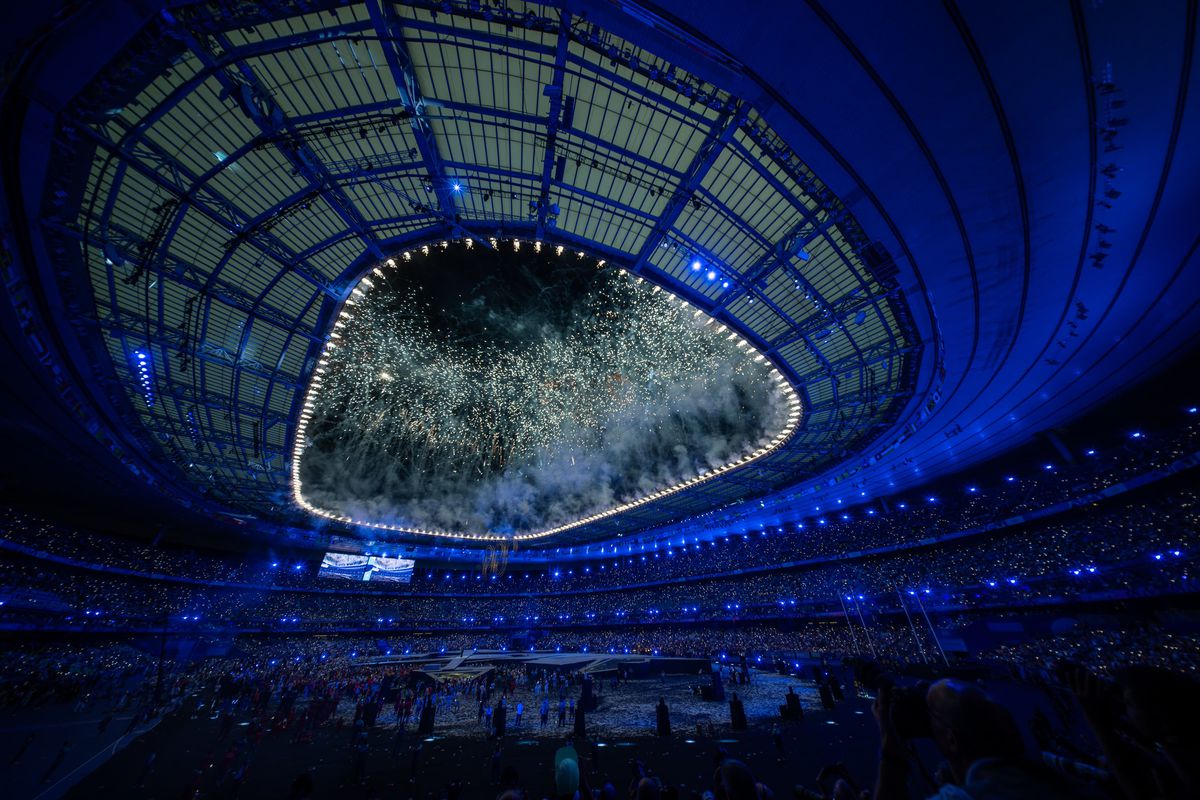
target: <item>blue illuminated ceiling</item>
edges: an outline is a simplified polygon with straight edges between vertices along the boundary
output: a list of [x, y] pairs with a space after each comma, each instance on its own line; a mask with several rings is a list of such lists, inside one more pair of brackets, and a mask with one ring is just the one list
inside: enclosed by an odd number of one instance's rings
[[[303, 528], [308, 522], [288, 500], [287, 456], [302, 391], [334, 315], [361, 270], [405, 246], [480, 232], [563, 241], [623, 264], [716, 315], [777, 361], [805, 396], [805, 426], [782, 452], [725, 478], [573, 534], [563, 545], [649, 528], [680, 517], [769, 519], [828, 500], [885, 495], [1005, 450], [1134, 384], [1191, 346], [1200, 327], [1195, 199], [1200, 173], [1195, 86], [1196, 3], [1042, 5], [744, 4], [667, 0], [654, 4], [567, 2], [564, 7], [477, 3], [245, 4], [226, 9], [181, 3], [154, 17], [114, 0], [58, 23], [22, 78], [21, 181], [6, 172], [5, 189], [21, 201], [31, 241], [13, 250], [30, 276], [31, 317], [83, 391], [73, 413], [112, 438], [125, 463], [180, 500]], [[697, 255], [720, 275], [689, 269]]]
[[524, 234], [554, 242], [577, 243], [671, 290], [733, 328], [782, 368], [804, 398], [805, 424], [784, 448], [743, 469], [573, 534], [593, 537], [702, 511], [812, 475], [876, 437], [899, 412], [913, 388], [918, 357], [913, 326], [889, 259], [749, 104], [563, 10], [535, 5], [480, 11], [471, 4], [395, 5], [370, 1], [314, 13], [285, 5], [231, 16], [202, 5], [182, 6], [154, 19], [63, 112], [49, 187], [71, 199], [46, 208], [41, 227], [64, 269], [87, 272], [101, 338], [88, 333], [92, 359], [108, 358], [125, 395], [114, 398], [150, 452], [217, 503], [302, 526], [300, 510], [289, 503], [289, 449], [303, 389], [332, 317], [359, 272], [406, 245], [452, 237]]

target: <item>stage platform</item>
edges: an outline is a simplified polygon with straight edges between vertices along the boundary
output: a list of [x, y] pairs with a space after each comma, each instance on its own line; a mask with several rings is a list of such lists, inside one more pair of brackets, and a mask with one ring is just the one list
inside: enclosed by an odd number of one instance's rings
[[440, 673], [459, 675], [471, 675], [482, 674], [494, 668], [509, 665], [524, 665], [558, 671], [581, 672], [596, 675], [611, 674], [623, 669], [627, 677], [636, 678], [666, 675], [709, 675], [713, 664], [708, 659], [630, 654], [542, 651], [484, 650], [464, 650], [459, 651], [411, 653], [400, 655], [384, 655], [359, 658], [355, 663], [362, 666], [405, 665], [416, 667], [433, 677]]

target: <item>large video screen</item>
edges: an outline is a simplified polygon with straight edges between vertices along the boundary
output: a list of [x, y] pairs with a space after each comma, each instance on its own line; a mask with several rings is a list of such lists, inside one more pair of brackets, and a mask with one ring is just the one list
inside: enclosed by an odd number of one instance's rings
[[367, 580], [364, 576], [369, 568], [369, 557], [365, 555], [356, 555], [340, 553], [326, 552], [324, 556], [318, 573], [319, 577], [338, 578], [352, 580]]
[[410, 559], [391, 557], [373, 557], [369, 559], [370, 570], [364, 580], [387, 581], [406, 583], [411, 583], [415, 564], [414, 560]]
[[323, 557], [318, 576], [357, 581], [377, 581], [411, 583], [415, 561], [407, 559], [327, 552]]

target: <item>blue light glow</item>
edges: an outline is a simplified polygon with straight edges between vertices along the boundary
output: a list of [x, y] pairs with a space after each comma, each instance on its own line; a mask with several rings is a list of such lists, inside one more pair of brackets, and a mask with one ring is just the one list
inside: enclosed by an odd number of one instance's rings
[[153, 377], [150, 369], [151, 363], [146, 352], [138, 350], [132, 354], [135, 358], [134, 367], [135, 365], [145, 402], [148, 408], [153, 408], [155, 404], [155, 397]]

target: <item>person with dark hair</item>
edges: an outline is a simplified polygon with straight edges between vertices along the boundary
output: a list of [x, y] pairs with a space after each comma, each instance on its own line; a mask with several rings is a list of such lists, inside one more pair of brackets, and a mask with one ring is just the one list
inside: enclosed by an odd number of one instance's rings
[[577, 705], [573, 720], [573, 733], [575, 737], [581, 740], [586, 739], [586, 733], [585, 712], [582, 704]]
[[729, 703], [730, 710], [731, 728], [736, 731], [742, 730], [746, 730], [748, 726], [745, 711], [744, 702], [739, 698], [738, 693], [734, 692]]
[[835, 698], [831, 687], [829, 683], [823, 681], [818, 683], [818, 693], [824, 710], [832, 710], [835, 706]]
[[430, 700], [426, 700], [421, 709], [419, 718], [418, 733], [423, 736], [427, 736], [433, 733], [435, 721], [436, 705]]
[[665, 701], [665, 697], [660, 697], [656, 709], [656, 728], [658, 736], [667, 737], [671, 736], [671, 728], [669, 714], [669, 709]]
[[306, 800], [312, 795], [314, 788], [313, 780], [311, 774], [307, 771], [300, 774], [292, 783], [288, 795], [288, 800]]
[[494, 737], [498, 739], [502, 739], [506, 733], [507, 705], [502, 697], [494, 710], [493, 733]]
[[794, 687], [789, 686], [785, 698], [785, 704], [782, 710], [782, 714], [785, 719], [791, 721], [799, 721], [803, 719], [803, 712], [799, 697], [794, 691]]
[[520, 791], [520, 778], [516, 769], [511, 764], [503, 767], [500, 773], [499, 779], [501, 790], [505, 791], [512, 790]]
[[[1079, 797], [1077, 787], [1039, 763], [1026, 759], [1023, 740], [1011, 714], [976, 686], [954, 679], [944, 679], [933, 684], [925, 695], [933, 741], [949, 765], [953, 780], [929, 798], [939, 800], [1014, 800], [1032, 797], [1049, 800]], [[892, 687], [880, 686], [873, 708], [881, 733], [881, 752], [874, 800], [897, 800], [908, 797], [906, 785], [909, 771], [908, 751], [892, 720]]]
[[1143, 665], [1130, 666], [1119, 671], [1114, 682], [1104, 682], [1078, 664], [1062, 664], [1058, 673], [1074, 693], [1087, 721], [1104, 752], [1110, 769], [1122, 791], [1130, 800], [1150, 797], [1176, 799], [1200, 797], [1200, 729], [1196, 726], [1200, 715], [1200, 683], [1188, 675]]
[[713, 777], [713, 794], [716, 800], [769, 800], [774, 796], [769, 789], [756, 781], [750, 770], [742, 761], [726, 758], [718, 766]]
[[661, 800], [662, 794], [662, 789], [661, 785], [657, 779], [649, 777], [644, 777], [638, 781], [635, 787], [633, 795], [634, 800]]

